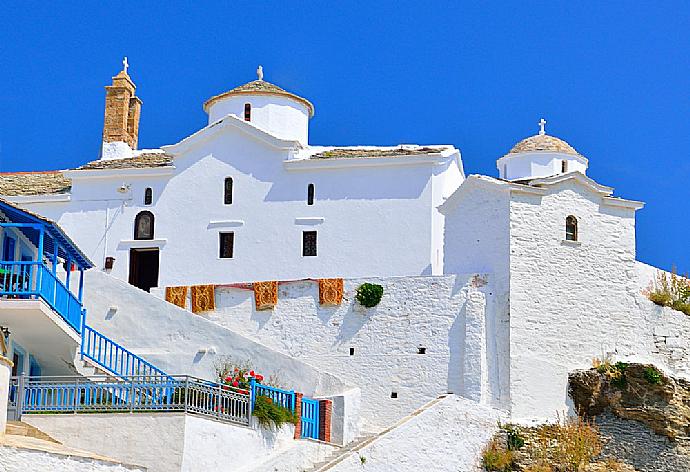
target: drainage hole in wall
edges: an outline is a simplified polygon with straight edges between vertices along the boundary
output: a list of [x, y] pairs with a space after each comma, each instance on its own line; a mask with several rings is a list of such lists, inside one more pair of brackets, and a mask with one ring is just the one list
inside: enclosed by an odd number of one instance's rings
[[418, 354], [426, 354], [426, 348], [424, 347], [418, 347]]
[[354, 355], [355, 351], [355, 349], [356, 348], [352, 347], [350, 348], [349, 349], [349, 355], [352, 355], [350, 356]]
[[396, 392], [391, 392], [391, 398], [396, 399], [394, 398], [398, 398], [398, 393]]

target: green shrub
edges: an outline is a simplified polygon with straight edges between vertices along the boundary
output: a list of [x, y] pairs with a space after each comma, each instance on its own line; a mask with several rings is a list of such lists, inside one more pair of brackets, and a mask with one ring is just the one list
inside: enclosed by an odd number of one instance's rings
[[690, 302], [678, 300], [676, 300], [671, 303], [671, 307], [675, 310], [680, 311], [689, 316], [690, 316]]
[[651, 384], [658, 385], [662, 383], [662, 373], [653, 366], [649, 366], [645, 368], [643, 375], [646, 380]]
[[486, 471], [499, 472], [507, 472], [512, 470], [514, 465], [514, 456], [513, 452], [501, 446], [497, 440], [493, 439], [484, 449], [482, 453], [482, 465]]
[[663, 292], [659, 291], [660, 292], [650, 292], [648, 296], [649, 300], [657, 305], [662, 306], [667, 306], [671, 305], [673, 301], [670, 293]]
[[356, 295], [356, 299], [358, 303], [365, 307], [370, 308], [378, 305], [382, 297], [384, 291], [382, 286], [377, 284], [365, 283], [358, 287]]
[[597, 371], [601, 374], [605, 375], [613, 387], [624, 388], [628, 382], [625, 374], [628, 364], [623, 362], [617, 362], [613, 364], [607, 359], [600, 361], [596, 358], [594, 364]]
[[257, 396], [255, 402], [253, 414], [257, 419], [260, 425], [264, 427], [269, 427], [274, 426], [278, 428], [287, 423], [296, 424], [298, 419], [294, 412], [289, 409], [275, 403], [268, 396]]
[[507, 434], [507, 446], [509, 450], [514, 451], [519, 450], [525, 445], [525, 440], [521, 434], [518, 428], [513, 425], [507, 424], [509, 425], [503, 425], [502, 428]]

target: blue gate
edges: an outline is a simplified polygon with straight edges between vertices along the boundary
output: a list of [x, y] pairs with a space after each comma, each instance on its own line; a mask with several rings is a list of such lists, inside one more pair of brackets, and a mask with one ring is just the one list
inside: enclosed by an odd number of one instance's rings
[[319, 401], [304, 397], [303, 396], [301, 406], [301, 437], [304, 438], [319, 439]]

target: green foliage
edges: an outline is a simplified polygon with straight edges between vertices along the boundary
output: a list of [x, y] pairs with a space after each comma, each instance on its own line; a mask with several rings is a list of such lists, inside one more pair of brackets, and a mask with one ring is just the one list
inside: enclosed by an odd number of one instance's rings
[[515, 451], [519, 450], [523, 447], [525, 443], [525, 439], [521, 434], [519, 428], [514, 425], [508, 424], [503, 425], [499, 424], [499, 427], [505, 431], [507, 436], [507, 446], [510, 451]]
[[364, 456], [360, 456], [360, 463], [363, 465], [365, 465], [367, 461], [367, 458]]
[[658, 385], [662, 383], [662, 373], [653, 366], [649, 366], [645, 368], [643, 375], [645, 379], [651, 384]]
[[499, 472], [508, 472], [512, 470], [514, 466], [514, 453], [500, 445], [499, 440], [493, 439], [484, 449], [482, 453], [482, 465], [486, 471]]
[[255, 401], [253, 414], [257, 419], [260, 425], [267, 428], [273, 426], [279, 428], [286, 423], [296, 424], [298, 419], [294, 412], [289, 409], [275, 403], [268, 396], [258, 396]]
[[690, 316], [690, 281], [687, 276], [684, 277], [677, 275], [674, 268], [671, 274], [659, 271], [655, 280], [651, 282], [649, 287], [645, 292], [649, 300], [658, 305], [672, 308]]
[[364, 283], [358, 287], [356, 295], [356, 300], [363, 306], [369, 308], [373, 307], [379, 304], [383, 294], [384, 290], [382, 286], [377, 284], [368, 283]]
[[618, 388], [624, 388], [627, 384], [627, 379], [625, 374], [628, 364], [623, 362], [617, 362], [613, 365], [608, 358], [603, 361], [595, 360], [594, 364], [597, 371], [606, 376], [611, 384], [612, 385]]

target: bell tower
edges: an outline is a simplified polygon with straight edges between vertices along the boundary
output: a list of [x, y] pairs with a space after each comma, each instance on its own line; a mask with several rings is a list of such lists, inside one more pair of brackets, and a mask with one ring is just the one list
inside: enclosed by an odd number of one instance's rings
[[136, 87], [128, 73], [129, 66], [126, 56], [123, 61], [123, 68], [112, 80], [112, 85], [106, 86], [106, 95], [103, 134], [103, 143], [101, 159], [113, 159], [131, 157], [133, 150], [137, 149], [139, 124], [142, 102], [135, 94]]

